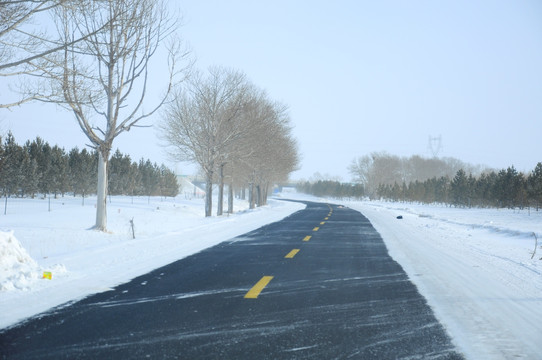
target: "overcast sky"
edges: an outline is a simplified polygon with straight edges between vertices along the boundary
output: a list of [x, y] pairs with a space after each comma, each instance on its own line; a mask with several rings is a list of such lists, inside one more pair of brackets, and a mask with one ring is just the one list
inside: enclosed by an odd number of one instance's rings
[[[192, 0], [179, 2], [184, 18], [180, 31], [197, 58], [196, 67], [204, 69], [211, 65], [222, 65], [243, 71], [258, 86], [267, 90], [271, 98], [289, 105], [291, 119], [302, 156], [301, 169], [292, 175], [294, 179], [309, 178], [316, 172], [339, 176], [345, 181], [351, 180], [346, 168], [354, 158], [380, 150], [400, 156], [421, 155], [430, 157], [429, 138], [441, 136], [442, 147], [438, 156], [455, 157], [469, 163], [486, 165], [499, 169], [513, 165], [521, 171], [531, 171], [542, 158], [542, 2], [537, 0], [498, 1], [447, 0], [437, 1], [306, 1], [278, 0], [272, 1]], [[50, 143], [70, 148], [77, 145], [81, 148], [86, 142], [71, 114], [46, 104], [0, 112], [0, 127], [4, 133], [11, 129], [19, 143], [40, 136]], [[181, 173], [194, 171], [184, 165], [176, 166], [167, 160], [153, 130], [148, 128], [134, 130], [120, 136], [113, 146], [137, 160], [142, 157], [177, 168]], [[159, 79], [164, 65], [151, 72], [154, 79]]]

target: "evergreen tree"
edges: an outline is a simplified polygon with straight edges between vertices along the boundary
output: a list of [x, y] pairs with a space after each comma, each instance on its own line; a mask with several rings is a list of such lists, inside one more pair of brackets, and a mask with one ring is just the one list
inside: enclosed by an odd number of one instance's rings
[[16, 195], [20, 194], [20, 187], [23, 182], [23, 176], [21, 166], [24, 157], [22, 148], [16, 144], [13, 134], [9, 132], [4, 144], [3, 153], [4, 157], [2, 166], [1, 181], [4, 194], [12, 195]]
[[529, 197], [533, 200], [536, 205], [536, 209], [538, 210], [542, 201], [542, 162], [538, 162], [534, 170], [530, 174], [527, 181], [528, 183], [528, 193]]
[[164, 196], [174, 197], [178, 195], [179, 191], [179, 186], [176, 175], [170, 170], [163, 165], [160, 168], [160, 177], [161, 191], [161, 195]]
[[130, 180], [131, 172], [131, 167], [132, 163], [130, 158], [128, 155], [124, 155], [117, 149], [111, 158], [109, 162], [109, 176], [108, 181], [109, 193], [113, 195], [125, 195], [133, 193], [130, 188], [131, 178]]
[[452, 198], [452, 204], [459, 206], [464, 206], [468, 204], [469, 194], [469, 181], [464, 170], [460, 168], [451, 182], [450, 187]]
[[51, 167], [51, 148], [49, 144], [39, 137], [37, 137], [34, 141], [28, 144], [28, 150], [31, 158], [36, 160], [38, 168], [39, 178], [38, 187], [38, 191], [44, 195], [50, 193], [50, 185], [53, 181], [51, 179], [52, 174], [50, 169]]
[[31, 159], [28, 152], [23, 152], [23, 161], [21, 165], [22, 177], [22, 182], [21, 186], [22, 194], [34, 198], [38, 190], [39, 179], [38, 168], [37, 163], [35, 159]]
[[64, 149], [59, 147], [56, 145], [51, 148], [50, 157], [50, 166], [46, 175], [49, 181], [49, 190], [53, 193], [56, 199], [58, 194], [64, 195], [68, 191], [69, 187], [69, 178], [68, 174], [69, 168], [69, 159], [66, 155]]
[[86, 149], [79, 151], [77, 147], [69, 152], [68, 158], [70, 187], [74, 194], [74, 196], [79, 194], [84, 197], [91, 194], [95, 193], [96, 174], [97, 162], [97, 154], [94, 152], [90, 152]]
[[141, 159], [139, 163], [139, 171], [141, 175], [141, 195], [151, 196], [155, 195], [159, 195], [159, 176], [155, 175], [160, 173], [156, 171], [156, 166], [152, 164], [150, 160]]

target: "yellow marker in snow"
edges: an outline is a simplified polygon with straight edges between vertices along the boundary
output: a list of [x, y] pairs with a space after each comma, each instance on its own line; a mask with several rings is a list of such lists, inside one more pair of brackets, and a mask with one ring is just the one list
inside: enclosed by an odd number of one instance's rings
[[46, 279], [47, 279], [51, 280], [52, 278], [52, 273], [50, 272], [43, 272], [43, 277], [41, 278]]

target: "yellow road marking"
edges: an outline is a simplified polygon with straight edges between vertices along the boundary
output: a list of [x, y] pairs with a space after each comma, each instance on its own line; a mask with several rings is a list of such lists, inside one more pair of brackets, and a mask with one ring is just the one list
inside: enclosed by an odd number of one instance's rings
[[324, 220], [329, 220], [329, 217], [325, 217]]
[[320, 225], [324, 225], [326, 223], [322, 221], [321, 223], [320, 221]]
[[319, 229], [319, 227], [316, 227], [312, 230], [314, 231], [318, 231]]
[[309, 241], [311, 238], [311, 236], [307, 236], [302, 240], [305, 241]]
[[246, 294], [243, 298], [250, 299], [256, 299], [260, 293], [268, 284], [273, 278], [273, 276], [263, 276]]
[[301, 250], [299, 249], [294, 249], [290, 251], [285, 257], [286, 258], [292, 258]]

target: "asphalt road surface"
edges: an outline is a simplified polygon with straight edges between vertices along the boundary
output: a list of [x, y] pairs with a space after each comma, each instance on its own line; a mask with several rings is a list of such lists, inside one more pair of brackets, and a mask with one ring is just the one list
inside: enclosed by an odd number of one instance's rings
[[84, 358], [99, 359], [177, 358], [188, 359], [462, 359], [439, 322], [398, 263], [391, 259], [381, 238], [367, 219], [358, 212], [342, 206], [308, 202], [306, 209], [295, 213], [281, 221], [271, 224], [139, 277], [110, 291], [94, 295], [76, 303], [60, 307], [0, 333], [0, 353], [3, 358], [70, 359]]

